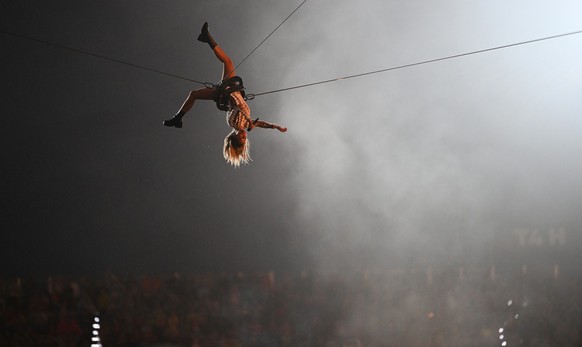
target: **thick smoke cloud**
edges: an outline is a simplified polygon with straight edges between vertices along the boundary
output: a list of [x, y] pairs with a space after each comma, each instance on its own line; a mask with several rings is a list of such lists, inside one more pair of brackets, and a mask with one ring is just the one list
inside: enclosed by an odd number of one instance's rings
[[[300, 224], [312, 238], [312, 256], [322, 268], [378, 264], [394, 257], [440, 262], [479, 256], [491, 251], [496, 238], [522, 226], [538, 228], [567, 227], [569, 239], [576, 238], [576, 228], [581, 225], [574, 206], [580, 205], [580, 189], [577, 183], [582, 167], [576, 158], [582, 151], [579, 92], [582, 88], [579, 37], [559, 39], [297, 90], [272, 98], [280, 105], [278, 111], [291, 130], [288, 134], [294, 151], [292, 194], [296, 195]], [[277, 61], [276, 66], [283, 67], [285, 78], [278, 80], [282, 86], [291, 86], [528, 40], [575, 30], [577, 4], [568, 1], [553, 7], [540, 2], [526, 6], [493, 4], [479, 5], [455, 1], [444, 6], [428, 1], [409, 4], [372, 1], [364, 4], [327, 2], [307, 4], [266, 49], [278, 52], [268, 57]], [[539, 21], [550, 12], [561, 20]]]
[[[4, 114], [14, 115], [4, 132], [7, 188], [5, 208], [11, 228], [6, 244], [16, 245], [4, 255], [7, 265], [18, 254], [37, 253], [38, 260], [22, 263], [20, 269], [36, 269], [36, 263], [52, 264], [51, 271], [68, 268], [77, 271], [116, 269], [197, 270], [201, 269], [270, 270], [351, 265], [365, 267], [398, 258], [436, 262], [482, 254], [494, 259], [501, 238], [503, 245], [539, 244], [536, 229], [549, 243], [552, 228], [563, 229], [567, 246], [579, 241], [580, 172], [580, 95], [581, 81], [579, 35], [259, 97], [250, 104], [254, 116], [288, 126], [288, 133], [256, 130], [251, 135], [253, 164], [235, 171], [221, 157], [222, 138], [228, 131], [223, 115], [210, 103], [196, 103], [181, 132], [161, 127], [160, 122], [176, 111], [189, 90], [200, 86], [112, 62], [5, 35]], [[261, 92], [579, 30], [581, 6], [575, 1], [517, 3], [452, 1], [436, 4], [432, 1], [322, 1], [308, 1], [238, 69], [249, 92]], [[7, 28], [25, 35], [203, 81], [217, 82], [222, 68], [207, 46], [194, 40], [202, 22], [209, 21], [213, 35], [237, 64], [300, 3], [287, 1], [268, 6], [259, 1], [241, 3], [180, 1], [169, 5], [151, 1], [140, 4], [18, 3], [1, 12]]]

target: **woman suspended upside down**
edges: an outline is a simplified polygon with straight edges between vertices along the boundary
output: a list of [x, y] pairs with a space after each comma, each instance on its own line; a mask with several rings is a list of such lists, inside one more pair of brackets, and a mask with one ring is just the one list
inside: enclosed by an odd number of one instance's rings
[[[227, 123], [233, 129], [224, 140], [223, 154], [226, 161], [236, 167], [242, 163], [247, 164], [251, 159], [249, 153], [250, 144], [246, 134], [255, 127], [276, 129], [283, 133], [288, 129], [278, 125], [266, 122], [258, 119], [252, 120], [250, 114], [250, 109], [243, 96], [242, 81], [236, 74], [232, 60], [213, 39], [208, 30], [208, 23], [204, 23], [198, 41], [208, 43], [216, 56], [223, 64], [223, 72], [221, 81], [218, 86], [207, 87], [191, 91], [178, 112], [170, 119], [163, 122], [165, 126], [181, 128], [184, 115], [192, 108], [196, 100], [215, 100], [219, 108], [227, 111]], [[224, 107], [220, 107], [222, 102]]]

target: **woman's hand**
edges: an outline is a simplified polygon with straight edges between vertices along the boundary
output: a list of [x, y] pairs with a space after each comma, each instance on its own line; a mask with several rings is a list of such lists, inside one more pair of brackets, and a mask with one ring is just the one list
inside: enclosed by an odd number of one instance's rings
[[258, 118], [254, 119], [256, 120], [251, 120], [248, 122], [248, 126], [247, 131], [251, 131], [254, 127], [255, 129], [255, 123], [260, 119]]

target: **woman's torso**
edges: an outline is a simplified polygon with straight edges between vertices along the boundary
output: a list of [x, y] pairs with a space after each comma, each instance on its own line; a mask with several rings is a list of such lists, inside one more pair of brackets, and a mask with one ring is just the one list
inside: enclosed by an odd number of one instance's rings
[[231, 93], [229, 98], [230, 104], [230, 109], [227, 113], [227, 121], [228, 125], [237, 130], [242, 130], [248, 128], [249, 124], [250, 114], [250, 109], [240, 92], [236, 91]]

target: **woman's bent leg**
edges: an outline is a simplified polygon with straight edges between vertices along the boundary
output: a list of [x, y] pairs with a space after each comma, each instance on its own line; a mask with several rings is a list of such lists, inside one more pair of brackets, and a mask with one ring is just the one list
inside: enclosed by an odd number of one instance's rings
[[182, 119], [185, 114], [192, 108], [196, 100], [214, 100], [217, 95], [218, 91], [214, 88], [205, 88], [191, 91], [181, 107], [177, 114], [170, 119], [163, 122], [164, 125], [171, 127], [182, 128]]
[[214, 88], [204, 88], [202, 89], [194, 90], [190, 92], [188, 96], [185, 100], [178, 113], [183, 115], [187, 113], [193, 106], [196, 100], [214, 100], [217, 94], [217, 90]]

